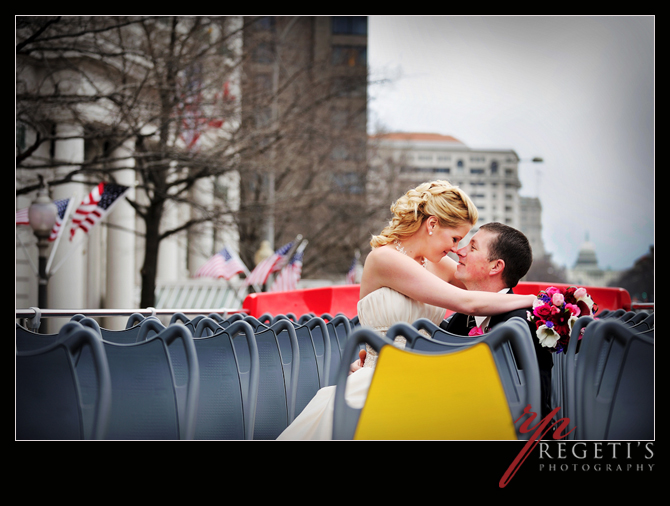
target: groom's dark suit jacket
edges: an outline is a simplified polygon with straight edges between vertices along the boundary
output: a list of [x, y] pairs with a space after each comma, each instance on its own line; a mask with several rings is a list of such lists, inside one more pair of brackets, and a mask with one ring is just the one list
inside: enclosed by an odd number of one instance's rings
[[[542, 400], [541, 417], [543, 418], [553, 409], [551, 406], [551, 370], [553, 366], [553, 358], [551, 352], [546, 348], [541, 346], [536, 336], [536, 330], [535, 325], [527, 321], [527, 312], [532, 308], [515, 310], [491, 317], [489, 325], [491, 329], [497, 325], [504, 322], [513, 317], [519, 317], [528, 323], [529, 329], [532, 336], [540, 372]], [[454, 313], [448, 322], [444, 322], [439, 326], [450, 333], [463, 336], [468, 336], [469, 331], [476, 325], [473, 318], [461, 313]], [[515, 293], [510, 288], [509, 293]], [[533, 407], [535, 412], [537, 408]]]

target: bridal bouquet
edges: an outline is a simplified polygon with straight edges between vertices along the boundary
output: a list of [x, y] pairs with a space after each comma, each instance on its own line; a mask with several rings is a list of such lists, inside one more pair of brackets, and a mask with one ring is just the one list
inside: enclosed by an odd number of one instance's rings
[[572, 286], [566, 289], [558, 288], [552, 286], [540, 292], [533, 306], [532, 312], [528, 310], [528, 320], [536, 325], [537, 330], [536, 334], [542, 346], [549, 348], [552, 352], [559, 353], [566, 351], [574, 321], [581, 316], [592, 316], [598, 311], [598, 307], [584, 288]]

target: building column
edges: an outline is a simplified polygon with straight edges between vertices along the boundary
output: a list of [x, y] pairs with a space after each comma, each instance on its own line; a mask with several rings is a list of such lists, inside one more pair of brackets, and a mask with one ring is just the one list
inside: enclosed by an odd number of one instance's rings
[[[213, 234], [213, 226], [211, 222], [205, 222], [190, 228], [188, 232], [188, 268], [191, 278], [196, 272], [214, 253]], [[213, 200], [213, 183], [211, 179], [200, 179], [194, 184], [190, 194], [190, 198], [204, 208], [211, 207]], [[199, 212], [191, 207], [191, 214]]]
[[[136, 294], [136, 279], [137, 271], [135, 263], [135, 246], [136, 242], [135, 227], [135, 211], [125, 198], [134, 199], [135, 172], [132, 168], [115, 172], [115, 177], [118, 184], [130, 187], [124, 198], [115, 204], [114, 208], [105, 218], [107, 223], [106, 230], [107, 239], [106, 258], [106, 292], [104, 306], [109, 309], [136, 309], [138, 302]], [[113, 158], [117, 160], [116, 165], [122, 167], [126, 167], [134, 165], [131, 146], [122, 146], [115, 151]], [[128, 317], [105, 318], [105, 328], [120, 330], [125, 328]]]
[[[86, 291], [86, 241], [80, 242], [76, 236], [73, 241], [69, 240], [70, 228], [62, 231], [62, 236], [52, 262], [51, 269], [58, 267], [57, 271], [50, 278], [48, 284], [48, 298], [50, 307], [56, 309], [85, 309]], [[65, 139], [55, 141], [54, 154], [54, 159], [65, 163], [74, 164], [84, 163], [84, 146], [83, 129], [80, 125], [58, 124], [56, 128], [56, 135]], [[76, 183], [63, 184], [52, 188], [52, 199], [75, 198], [74, 208], [85, 195], [80, 184]], [[77, 166], [65, 165], [56, 170], [56, 176], [60, 177], [75, 170]], [[63, 322], [49, 318], [48, 332], [53, 333], [57, 332]]]

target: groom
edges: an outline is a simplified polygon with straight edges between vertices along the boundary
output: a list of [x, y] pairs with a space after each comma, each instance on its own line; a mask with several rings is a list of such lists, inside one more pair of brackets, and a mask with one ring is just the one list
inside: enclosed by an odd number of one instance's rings
[[[517, 283], [528, 271], [532, 262], [532, 249], [525, 235], [516, 229], [500, 223], [494, 222], [482, 225], [467, 245], [457, 251], [459, 262], [454, 276], [469, 290], [510, 293]], [[449, 333], [468, 336], [474, 327], [479, 327], [483, 333], [515, 316], [527, 321], [527, 309], [521, 309], [489, 317], [474, 317], [458, 313], [453, 314], [449, 320], [442, 323], [441, 327]], [[553, 357], [549, 350], [541, 346], [536, 336], [535, 324], [528, 322], [536, 353], [540, 372], [541, 388], [541, 419], [551, 412], [551, 370], [553, 366]]]

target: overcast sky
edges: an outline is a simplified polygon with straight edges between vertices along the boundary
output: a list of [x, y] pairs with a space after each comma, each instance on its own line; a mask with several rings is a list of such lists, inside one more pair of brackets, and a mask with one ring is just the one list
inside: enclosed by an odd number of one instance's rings
[[391, 84], [370, 87], [369, 130], [381, 126], [389, 131], [432, 132], [453, 136], [473, 148], [502, 148], [515, 150], [522, 160], [540, 156], [545, 160], [543, 164], [520, 163], [521, 195], [540, 197], [543, 208], [543, 236], [545, 247], [559, 265], [572, 267], [587, 233], [595, 246], [600, 268], [625, 269], [647, 252], [654, 239], [654, 17], [454, 17], [370, 16], [368, 28], [368, 60], [373, 79], [391, 78]]

